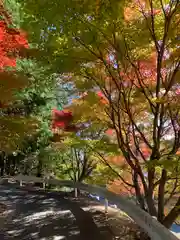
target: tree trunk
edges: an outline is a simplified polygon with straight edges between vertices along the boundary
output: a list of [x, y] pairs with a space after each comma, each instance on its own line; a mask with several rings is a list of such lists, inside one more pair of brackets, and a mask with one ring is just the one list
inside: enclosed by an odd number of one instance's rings
[[166, 228], [170, 228], [173, 223], [180, 214], [180, 197], [179, 197], [174, 207], [170, 212], [164, 219], [162, 223]]
[[[42, 177], [42, 161], [43, 160], [39, 159], [37, 167], [37, 170], [36, 177]], [[35, 186], [42, 187], [42, 183], [35, 183]]]
[[10, 172], [11, 176], [13, 176], [15, 175], [16, 163], [16, 158], [15, 156], [12, 160], [12, 161], [11, 174]]
[[0, 158], [0, 166], [1, 170], [0, 171], [0, 175], [1, 177], [4, 176], [5, 165], [4, 160], [4, 153], [1, 153]]
[[4, 176], [4, 165], [1, 165], [1, 169], [0, 174], [1, 177]]
[[148, 211], [151, 216], [155, 216], [156, 218], [157, 214], [157, 211], [155, 206], [154, 201], [152, 197], [152, 196], [147, 195], [146, 198], [147, 203], [148, 207]]
[[10, 161], [9, 157], [6, 158], [5, 171], [7, 175], [10, 175], [10, 171], [11, 159]]
[[37, 168], [37, 172], [36, 177], [41, 177], [42, 175], [42, 160], [40, 159], [39, 158]]
[[158, 218], [157, 218], [159, 222], [161, 222], [162, 224], [164, 217], [164, 198], [165, 192], [164, 194], [165, 188], [165, 186], [167, 178], [167, 172], [164, 168], [162, 171], [159, 187], [158, 192]]
[[134, 171], [133, 178], [134, 185], [135, 187], [136, 197], [139, 203], [141, 208], [146, 211], [145, 201], [144, 197], [141, 192], [138, 181], [138, 174], [135, 172]]
[[155, 169], [155, 168], [150, 167], [152, 168], [148, 169], [148, 179], [149, 185], [148, 183], [148, 188], [145, 192], [146, 200], [148, 207], [148, 211], [151, 216], [156, 216], [157, 218], [157, 212], [154, 201], [153, 196], [153, 192], [154, 188], [153, 187], [154, 183]]

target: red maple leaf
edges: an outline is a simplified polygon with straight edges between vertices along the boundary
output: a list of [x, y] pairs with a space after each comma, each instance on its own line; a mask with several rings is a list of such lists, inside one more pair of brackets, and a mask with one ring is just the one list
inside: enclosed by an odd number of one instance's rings
[[24, 33], [21, 31], [16, 29], [12, 29], [8, 27], [6, 22], [2, 21], [0, 21], [0, 68], [1, 70], [8, 66], [11, 67], [15, 67], [16, 65], [16, 57], [10, 56], [13, 55], [14, 53], [18, 53], [22, 48], [28, 48], [28, 42], [25, 33]]
[[108, 135], [113, 135], [114, 130], [112, 129], [108, 129], [105, 133]]

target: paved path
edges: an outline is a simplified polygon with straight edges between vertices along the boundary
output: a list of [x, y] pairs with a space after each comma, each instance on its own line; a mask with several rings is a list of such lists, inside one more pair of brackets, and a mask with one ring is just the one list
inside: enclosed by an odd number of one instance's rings
[[65, 198], [63, 194], [56, 196], [52, 194], [48, 194], [44, 193], [39, 194], [36, 192], [29, 192], [8, 186], [0, 185], [0, 202], [8, 205], [8, 209], [12, 211], [8, 218], [6, 218], [6, 222], [4, 223], [3, 230], [1, 228], [0, 239], [3, 240], [38, 240], [44, 240], [48, 239], [55, 240], [65, 239], [72, 240], [112, 240], [113, 237], [106, 233], [101, 231], [94, 222], [92, 217], [90, 213], [83, 210], [83, 203], [78, 203]]

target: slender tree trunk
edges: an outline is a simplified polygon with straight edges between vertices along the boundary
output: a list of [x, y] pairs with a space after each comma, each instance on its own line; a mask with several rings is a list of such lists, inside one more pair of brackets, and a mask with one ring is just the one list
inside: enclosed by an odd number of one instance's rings
[[[43, 169], [42, 161], [40, 158], [38, 161], [37, 170], [36, 177], [42, 177], [42, 167]], [[41, 187], [43, 185], [40, 183], [36, 183], [35, 186], [37, 186]]]
[[5, 170], [7, 175], [11, 174], [10, 173], [10, 170], [11, 160], [8, 156], [6, 159]]
[[146, 200], [148, 207], [148, 211], [151, 216], [156, 216], [157, 218], [157, 212], [154, 201], [153, 197], [154, 183], [155, 168], [153, 168], [151, 167], [148, 171], [148, 188], [146, 192], [145, 193]]
[[164, 196], [165, 186], [167, 178], [167, 172], [164, 168], [162, 171], [161, 178], [158, 191], [158, 218], [157, 218], [159, 222], [161, 222], [162, 224], [164, 217]]
[[164, 219], [162, 223], [166, 228], [170, 228], [173, 223], [180, 214], [180, 197], [179, 197], [174, 207], [170, 212]]
[[0, 174], [1, 177], [4, 176], [4, 165], [1, 165], [1, 169]]
[[39, 159], [37, 167], [37, 172], [36, 176], [39, 177], [43, 176], [42, 175], [42, 160]]
[[1, 153], [0, 158], [0, 166], [1, 170], [0, 171], [0, 175], [1, 177], [4, 176], [5, 165], [4, 158], [4, 153]]
[[151, 216], [157, 216], [157, 211], [154, 203], [154, 199], [153, 199], [152, 195], [148, 195], [147, 193], [146, 200], [148, 207], [148, 211]]
[[146, 211], [145, 201], [144, 197], [143, 197], [141, 192], [140, 189], [138, 181], [138, 174], [136, 173], [134, 173], [133, 178], [134, 185], [135, 187], [136, 197], [139, 203], [141, 208]]
[[15, 156], [12, 160], [11, 174], [11, 176], [14, 176], [15, 175], [16, 163], [16, 158]]

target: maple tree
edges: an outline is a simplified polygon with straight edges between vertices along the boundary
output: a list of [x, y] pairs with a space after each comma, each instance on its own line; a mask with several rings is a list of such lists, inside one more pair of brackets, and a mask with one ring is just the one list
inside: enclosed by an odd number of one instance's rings
[[[59, 132], [59, 136], [60, 135], [60, 131], [68, 132], [76, 132], [85, 127], [81, 126], [81, 127], [75, 124], [75, 122], [73, 125], [73, 115], [71, 110], [70, 112], [71, 106], [69, 110], [67, 106], [67, 109], [61, 110], [53, 109], [52, 114], [52, 130], [55, 134]], [[103, 95], [100, 91], [96, 93], [101, 103], [106, 104], [107, 104], [107, 100], [106, 100]], [[74, 100], [73, 99], [73, 103], [79, 102], [80, 100], [85, 99], [88, 94], [87, 93], [83, 93], [81, 97], [80, 95], [80, 99]]]
[[0, 24], [0, 128], [1, 132], [0, 141], [0, 148], [1, 152], [5, 152], [12, 151], [18, 148], [20, 143], [19, 140], [23, 138], [29, 134], [29, 130], [33, 132], [36, 128], [37, 122], [33, 119], [29, 117], [25, 118], [19, 114], [19, 116], [12, 114], [7, 114], [6, 111], [8, 107], [13, 105], [13, 103], [16, 99], [16, 94], [17, 90], [21, 90], [28, 84], [28, 80], [24, 73], [16, 69], [17, 62], [18, 56], [21, 50], [29, 47], [26, 35], [23, 31], [12, 27], [12, 21], [11, 17], [9, 13], [1, 1], [0, 8], [0, 13], [1, 17]]
[[8, 28], [8, 24], [5, 20], [1, 20], [3, 21], [0, 21], [0, 51], [1, 57], [0, 61], [1, 79], [1, 92], [2, 90], [1, 98], [1, 102], [2, 108], [4, 103], [8, 103], [9, 102], [11, 97], [12, 97], [14, 88], [18, 89], [19, 88], [24, 87], [24, 84], [27, 84], [23, 78], [19, 78], [16, 76], [14, 71], [9, 71], [5, 68], [10, 67], [15, 68], [17, 59], [17, 58], [12, 56], [15, 54], [19, 54], [18, 53], [21, 49], [22, 48], [26, 48], [28, 47], [28, 43], [26, 38], [24, 34], [19, 31], [15, 29]]
[[[173, 1], [152, 0], [146, 1], [104, 1], [98, 4], [97, 12], [97, 1], [83, 1], [79, 2], [69, 1], [63, 1], [57, 5], [57, 1], [35, 4], [35, 0], [23, 4], [26, 17], [30, 25], [32, 41], [36, 42], [43, 28], [43, 33], [46, 37], [44, 43], [38, 47], [44, 57], [40, 59], [46, 63], [51, 63], [53, 71], [58, 72], [66, 84], [73, 83], [77, 96], [86, 93], [84, 97], [72, 103], [69, 109], [73, 114], [73, 119], [77, 124], [86, 123], [89, 129], [93, 128], [99, 121], [105, 132], [107, 130], [113, 133], [109, 139], [118, 146], [123, 163], [125, 164], [124, 173], [128, 172], [132, 181], [128, 182], [121, 174], [121, 181], [125, 184], [134, 189], [138, 203], [144, 209], [154, 216], [165, 226], [169, 228], [180, 212], [180, 198], [178, 197], [174, 207], [165, 215], [165, 205], [168, 199], [179, 193], [179, 157], [178, 153], [180, 145], [180, 130], [179, 113], [180, 109], [179, 80], [179, 70], [180, 64], [178, 43], [179, 39], [179, 1]], [[49, 31], [49, 26], [54, 26], [53, 30]], [[96, 93], [102, 97], [100, 102]], [[109, 164], [109, 159], [103, 159]], [[157, 197], [157, 204], [153, 196]], [[175, 183], [176, 188], [172, 188]]]
[[80, 145], [78, 146], [77, 141], [76, 144], [70, 141], [64, 141], [62, 145], [61, 143], [61, 148], [55, 148], [53, 145], [44, 151], [43, 160], [46, 159], [46, 163], [49, 168], [54, 173], [57, 178], [69, 179], [75, 182], [81, 182], [87, 179], [92, 173], [96, 167], [96, 163], [92, 155], [87, 147]]

